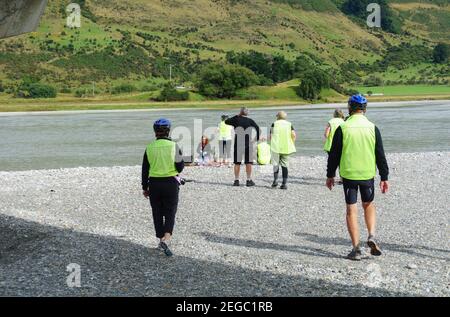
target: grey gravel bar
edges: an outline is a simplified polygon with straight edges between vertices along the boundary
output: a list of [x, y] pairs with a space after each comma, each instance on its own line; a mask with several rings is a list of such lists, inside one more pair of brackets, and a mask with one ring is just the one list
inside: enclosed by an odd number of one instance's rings
[[[184, 176], [191, 181], [183, 187], [172, 249], [175, 253], [174, 258], [167, 258], [155, 249], [156, 244], [149, 205], [140, 192], [140, 166], [0, 172], [0, 295], [5, 296], [315, 296], [449, 296], [450, 248], [449, 244], [450, 168], [450, 152], [392, 154], [388, 156], [391, 169], [391, 192], [383, 196], [377, 187], [376, 200], [378, 208], [378, 237], [385, 254], [378, 259], [366, 255], [362, 262], [351, 262], [343, 258], [351, 247], [345, 225], [345, 208], [342, 187], [338, 185], [331, 193], [324, 185], [325, 157], [297, 157], [292, 161], [290, 187], [285, 191], [271, 189], [271, 169], [258, 168], [255, 180], [258, 186], [254, 188], [232, 188], [232, 168], [187, 168]], [[70, 273], [66, 269], [70, 263], [79, 264], [81, 271], [81, 287], [68, 287], [66, 280]], [[362, 240], [367, 237], [362, 229]]]

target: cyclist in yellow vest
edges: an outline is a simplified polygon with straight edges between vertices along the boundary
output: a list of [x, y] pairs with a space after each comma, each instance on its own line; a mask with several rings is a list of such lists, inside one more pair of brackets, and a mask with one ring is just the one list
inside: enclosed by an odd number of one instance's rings
[[324, 150], [328, 153], [329, 153], [331, 148], [333, 137], [337, 128], [343, 123], [344, 123], [344, 115], [342, 111], [343, 110], [337, 109], [334, 112], [333, 117], [330, 121], [329, 119], [324, 135], [325, 139]]
[[384, 151], [381, 135], [377, 127], [365, 117], [367, 102], [366, 98], [361, 95], [355, 95], [349, 99], [349, 118], [336, 129], [328, 158], [327, 179], [326, 185], [331, 190], [335, 184], [334, 179], [337, 167], [339, 166], [340, 174], [343, 179], [344, 190], [347, 207], [347, 225], [353, 247], [347, 258], [353, 260], [361, 260], [362, 253], [360, 246], [360, 239], [358, 221], [357, 194], [359, 190], [365, 215], [365, 220], [368, 231], [368, 238], [367, 243], [373, 256], [381, 256], [381, 250], [375, 238], [376, 220], [376, 211], [374, 203], [374, 181], [377, 167], [381, 178], [380, 188], [383, 194], [388, 192], [389, 186], [388, 180], [389, 170]]
[[269, 165], [271, 162], [271, 148], [267, 141], [263, 136], [257, 146], [257, 161], [259, 165]]
[[288, 156], [296, 152], [295, 142], [297, 137], [294, 129], [292, 125], [287, 119], [287, 113], [281, 110], [277, 115], [277, 120], [271, 125], [270, 135], [272, 156], [272, 160], [274, 167], [274, 180], [272, 185], [272, 189], [278, 187], [278, 181], [280, 166], [282, 170], [282, 176], [283, 180], [280, 189], [287, 189], [289, 157]]
[[171, 125], [170, 121], [166, 119], [160, 119], [154, 123], [153, 129], [155, 133], [156, 139], [148, 145], [144, 155], [142, 167], [142, 185], [144, 197], [150, 200], [156, 236], [159, 240], [158, 248], [162, 250], [167, 256], [173, 256], [168, 244], [172, 236], [175, 223], [175, 216], [177, 211], [179, 195], [179, 186], [182, 182], [178, 175], [183, 171], [184, 165], [182, 153], [176, 143], [172, 141], [169, 137]]
[[228, 165], [230, 164], [231, 152], [232, 139], [232, 135], [233, 127], [229, 125], [228, 126], [225, 122], [229, 117], [226, 115], [222, 115], [218, 130], [219, 130], [219, 159], [221, 162], [221, 164]]
[[[333, 116], [333, 118], [328, 122], [324, 135], [325, 139], [324, 150], [329, 154], [331, 148], [332, 142], [336, 130], [343, 122], [344, 124], [344, 119], [345, 117], [343, 112], [339, 109], [335, 109]], [[342, 185], [342, 179], [340, 179], [338, 183], [338, 184]]]

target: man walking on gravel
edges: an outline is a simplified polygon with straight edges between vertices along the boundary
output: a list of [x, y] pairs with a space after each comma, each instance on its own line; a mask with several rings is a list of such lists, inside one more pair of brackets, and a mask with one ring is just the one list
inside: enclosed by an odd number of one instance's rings
[[277, 115], [277, 120], [271, 125], [270, 135], [272, 156], [272, 160], [274, 168], [274, 180], [271, 188], [276, 188], [278, 185], [278, 180], [280, 169], [282, 170], [282, 184], [279, 189], [287, 190], [289, 155], [296, 152], [295, 142], [296, 138], [296, 134], [292, 124], [288, 121], [286, 112], [280, 111]]
[[349, 100], [349, 118], [336, 129], [333, 139], [328, 159], [327, 176], [326, 185], [331, 191], [335, 184], [334, 179], [337, 167], [339, 166], [343, 184], [347, 209], [347, 225], [353, 247], [347, 258], [353, 260], [361, 260], [360, 237], [359, 233], [357, 200], [358, 190], [360, 191], [368, 234], [367, 244], [372, 255], [381, 256], [381, 250], [375, 238], [376, 212], [374, 202], [374, 182], [377, 166], [381, 179], [380, 187], [383, 194], [388, 192], [389, 187], [388, 178], [389, 170], [384, 151], [381, 135], [377, 127], [365, 117], [367, 105], [367, 99], [361, 95], [354, 95]]
[[144, 155], [142, 167], [142, 182], [143, 194], [145, 198], [150, 198], [150, 202], [151, 206], [156, 235], [159, 240], [158, 248], [162, 250], [167, 256], [173, 256], [169, 247], [169, 243], [171, 239], [175, 223], [175, 216], [178, 208], [179, 188], [180, 183], [182, 182], [178, 175], [183, 171], [184, 165], [182, 153], [177, 144], [169, 138], [171, 123], [168, 119], [160, 119], [154, 123], [153, 129], [155, 133], [156, 139], [148, 145]]
[[[246, 185], [248, 187], [256, 186], [252, 179], [252, 167], [254, 162], [256, 143], [260, 139], [260, 129], [253, 119], [248, 118], [248, 108], [242, 107], [239, 114], [226, 120], [225, 124], [232, 126], [235, 130], [234, 155], [234, 168], [235, 180], [233, 186], [239, 186], [240, 168], [243, 160], [246, 167], [247, 180]], [[252, 136], [253, 130], [256, 130], [256, 142]]]

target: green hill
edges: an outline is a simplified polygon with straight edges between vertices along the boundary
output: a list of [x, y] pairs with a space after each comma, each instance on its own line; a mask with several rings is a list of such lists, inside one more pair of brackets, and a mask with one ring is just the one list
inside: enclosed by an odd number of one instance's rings
[[[320, 68], [341, 73], [340, 84], [357, 85], [371, 80], [372, 74], [396, 84], [405, 84], [419, 82], [447, 84], [450, 77], [448, 64], [436, 65], [427, 57], [438, 42], [450, 43], [450, 6], [446, 0], [426, 1], [389, 1], [390, 10], [402, 21], [402, 34], [394, 34], [377, 29], [368, 29], [362, 21], [343, 12], [342, 7], [345, 0], [182, 0], [76, 0], [83, 8], [82, 28], [73, 30], [65, 27], [65, 6], [72, 1], [51, 0], [37, 32], [15, 38], [0, 41], [0, 79], [7, 91], [11, 91], [25, 78], [34, 78], [72, 92], [90, 86], [94, 80], [99, 92], [111, 92], [113, 86], [126, 82], [132, 82], [138, 90], [149, 91], [156, 89], [169, 78], [169, 65], [173, 65], [173, 77], [177, 83], [191, 83], [193, 75], [201, 65], [211, 60], [224, 60], [228, 51], [243, 52], [253, 50], [268, 54], [279, 54], [291, 60], [301, 57], [312, 59]], [[417, 60], [412, 56], [405, 57], [410, 47], [400, 48], [400, 55], [405, 53], [402, 60], [396, 60], [393, 68], [382, 63], [399, 51], [392, 48], [401, 47], [402, 43], [409, 43], [420, 48], [426, 57]], [[355, 79], [348, 75], [349, 71], [358, 73]], [[405, 69], [406, 78], [397, 74]], [[288, 97], [292, 95], [290, 90], [285, 90]]]

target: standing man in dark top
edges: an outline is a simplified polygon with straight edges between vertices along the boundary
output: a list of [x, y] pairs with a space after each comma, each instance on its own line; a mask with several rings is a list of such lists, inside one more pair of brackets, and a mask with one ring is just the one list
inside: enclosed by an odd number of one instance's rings
[[182, 153], [176, 143], [172, 141], [169, 137], [171, 125], [170, 121], [166, 119], [159, 119], [154, 124], [153, 128], [155, 133], [156, 139], [148, 145], [144, 155], [142, 167], [142, 187], [144, 197], [150, 200], [156, 236], [159, 240], [158, 248], [162, 250], [167, 256], [172, 256], [172, 252], [169, 248], [169, 242], [172, 236], [175, 223], [175, 217], [178, 205], [179, 187], [181, 180], [178, 175], [184, 170], [184, 163], [182, 157]]
[[347, 208], [347, 225], [353, 247], [347, 258], [353, 260], [361, 260], [360, 239], [358, 221], [357, 194], [359, 189], [364, 210], [368, 236], [367, 244], [372, 255], [381, 256], [381, 250], [375, 238], [376, 216], [376, 211], [374, 203], [374, 182], [377, 166], [381, 179], [380, 187], [383, 194], [388, 192], [389, 186], [388, 180], [389, 170], [383, 147], [381, 135], [377, 127], [365, 117], [367, 102], [366, 98], [361, 95], [353, 95], [349, 101], [349, 109], [350, 117], [336, 129], [328, 159], [327, 180], [326, 185], [331, 190], [335, 184], [334, 178], [338, 165], [342, 176]]
[[[226, 120], [225, 124], [229, 125], [234, 127], [235, 131], [234, 154], [234, 171], [235, 177], [234, 186], [239, 186], [240, 167], [243, 161], [245, 162], [247, 178], [246, 186], [250, 187], [255, 186], [255, 184], [252, 179], [252, 169], [254, 158], [256, 143], [260, 138], [260, 129], [253, 119], [248, 118], [248, 108], [242, 107], [240, 111], [240, 114]], [[252, 138], [252, 134], [253, 130], [256, 130], [256, 140]]]

